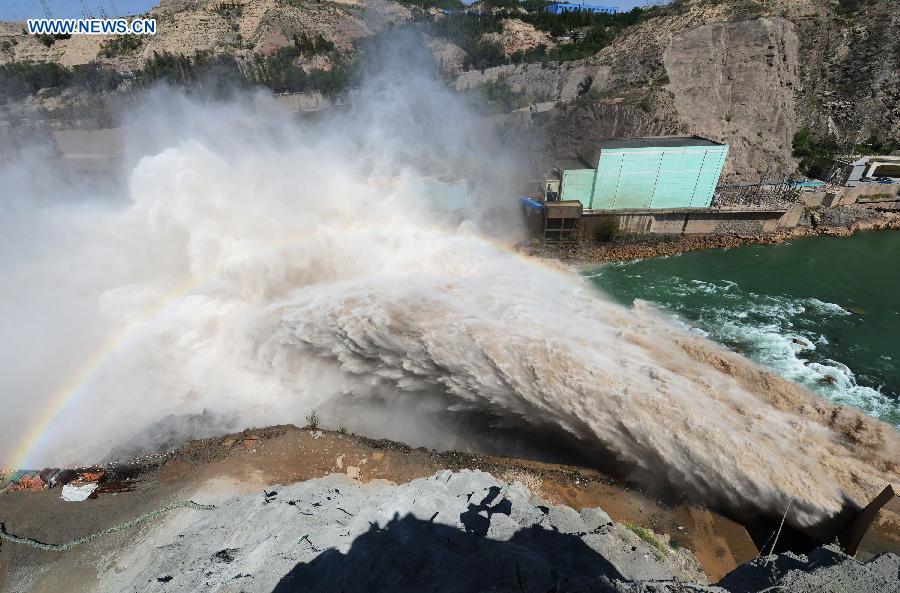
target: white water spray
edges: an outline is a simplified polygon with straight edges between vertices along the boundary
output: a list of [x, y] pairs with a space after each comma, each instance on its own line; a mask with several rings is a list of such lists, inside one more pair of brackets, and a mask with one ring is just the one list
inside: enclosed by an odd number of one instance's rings
[[[6, 170], [2, 304], [8, 326], [3, 369], [3, 448], [25, 437], [28, 424], [84, 364], [85, 352], [104, 352], [73, 390], [65, 414], [56, 420], [33, 461], [44, 464], [92, 461], [165, 415], [213, 410], [246, 426], [301, 422], [310, 409], [326, 410], [329, 421], [363, 433], [438, 447], [478, 447], [492, 436], [473, 432], [467, 418], [488, 418], [493, 426], [560, 428], [607, 465], [612, 462], [637, 481], [679, 489], [697, 500], [736, 510], [776, 513], [794, 495], [797, 525], [810, 525], [840, 510], [845, 498], [864, 501], [887, 479], [897, 479], [897, 437], [891, 429], [851, 412], [838, 412], [807, 393], [664, 323], [651, 313], [625, 310], [594, 293], [574, 275], [519, 257], [499, 241], [516, 225], [498, 225], [495, 212], [504, 204], [513, 207], [504, 161], [462, 101], [426, 77], [388, 72], [376, 77], [356, 98], [352, 111], [315, 125], [297, 125], [265, 98], [251, 97], [229, 104], [198, 102], [165, 92], [150, 98], [131, 129], [126, 196], [89, 195], [82, 186], [32, 185]], [[463, 214], [446, 212], [425, 197], [430, 177], [450, 174], [474, 180], [473, 201]], [[840, 433], [825, 425], [839, 417], [856, 424]]]

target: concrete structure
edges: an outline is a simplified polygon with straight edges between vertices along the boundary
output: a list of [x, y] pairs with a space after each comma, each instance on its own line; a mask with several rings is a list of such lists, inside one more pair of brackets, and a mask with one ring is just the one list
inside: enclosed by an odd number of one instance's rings
[[900, 184], [900, 154], [887, 156], [872, 156], [852, 157], [838, 161], [838, 165], [842, 168], [837, 181], [847, 187], [855, 187], [882, 180], [887, 183]]
[[801, 204], [785, 209], [744, 208], [740, 207], [728, 208], [634, 209], [601, 211], [595, 210], [584, 213], [579, 225], [583, 237], [590, 238], [602, 233], [608, 233], [610, 225], [616, 229], [616, 234], [631, 235], [706, 235], [761, 234], [773, 232], [779, 229], [796, 226], [803, 211]]
[[591, 2], [579, 1], [577, 2], [557, 2], [549, 5], [544, 9], [548, 12], [554, 14], [562, 14], [568, 12], [574, 12], [579, 11], [586, 12], [612, 14], [617, 14], [618, 8], [600, 5]]
[[[710, 206], [728, 151], [728, 145], [696, 136], [666, 136], [660, 137], [598, 140], [592, 155], [561, 161], [557, 165], [560, 181], [559, 200], [577, 200], [588, 210], [702, 208]], [[546, 185], [551, 185], [553, 180], [547, 180]]]
[[581, 237], [581, 221], [583, 214], [583, 207], [579, 201], [554, 201], [542, 202], [529, 197], [521, 197], [520, 202], [523, 207], [523, 215], [526, 226], [532, 235], [540, 237], [548, 241], [578, 241]]
[[856, 204], [888, 203], [900, 201], [900, 184], [863, 183], [858, 185], [849, 187], [830, 187], [824, 190], [805, 193], [801, 194], [801, 200], [807, 207], [827, 207], [846, 206]]
[[854, 557], [859, 551], [861, 559], [867, 560], [873, 557], [879, 552], [888, 552], [900, 554], [900, 535], [890, 529], [891, 521], [887, 516], [880, 521], [876, 521], [882, 512], [900, 515], [900, 486], [888, 484], [880, 494], [876, 497], [851, 521], [839, 536], [839, 540], [845, 552]]
[[121, 127], [91, 130], [57, 130], [52, 133], [56, 146], [55, 157], [47, 160], [45, 165], [55, 172], [66, 171], [75, 173], [111, 175], [117, 172], [122, 163], [125, 142]]
[[616, 235], [729, 235], [736, 234], [759, 235], [797, 226], [804, 212], [804, 204], [797, 203], [785, 208], [734, 207], [659, 209], [584, 210], [578, 201], [555, 201], [541, 202], [532, 198], [520, 198], [526, 225], [531, 234], [548, 241], [573, 241], [585, 238], [603, 240]]
[[86, 130], [58, 130], [53, 132], [53, 136], [62, 158], [72, 159], [93, 160], [117, 159], [122, 157], [124, 146], [124, 140], [121, 128], [112, 128], [108, 129]]

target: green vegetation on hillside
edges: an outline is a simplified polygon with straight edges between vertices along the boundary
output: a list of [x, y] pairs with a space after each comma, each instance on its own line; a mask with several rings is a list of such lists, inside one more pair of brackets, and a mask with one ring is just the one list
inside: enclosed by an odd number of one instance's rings
[[76, 69], [69, 69], [57, 63], [38, 63], [26, 61], [19, 61], [0, 65], [0, 104], [10, 101], [20, 100], [46, 89], [80, 88], [93, 92], [104, 92], [117, 88], [122, 79], [121, 75], [111, 69], [87, 67]]
[[111, 58], [131, 53], [140, 48], [143, 42], [141, 36], [135, 35], [119, 35], [110, 38], [103, 42], [101, 46], [100, 53], [103, 57]]
[[[658, 8], [636, 8], [628, 12], [613, 14], [602, 14], [579, 11], [556, 15], [543, 11], [546, 2], [528, 2], [529, 13], [521, 13], [517, 8], [526, 6], [513, 0], [487, 0], [495, 9], [488, 13], [468, 12], [451, 13], [425, 23], [424, 28], [429, 35], [445, 38], [461, 47], [467, 54], [463, 65], [464, 69], [482, 69], [512, 63], [528, 63], [576, 60], [592, 56], [610, 44], [627, 28], [657, 15]], [[518, 52], [507, 57], [497, 42], [483, 39], [484, 34], [502, 32], [502, 20], [515, 18], [521, 20], [548, 34], [560, 43], [551, 49], [544, 45], [540, 45], [526, 52]]]
[[219, 88], [244, 84], [243, 73], [236, 59], [231, 54], [214, 54], [198, 51], [192, 56], [167, 52], [154, 52], [152, 56], [146, 60], [142, 69], [135, 77], [144, 85], [151, 84], [162, 81], [175, 86], [194, 87], [205, 87], [212, 84]]
[[666, 552], [665, 546], [658, 540], [652, 532], [640, 526], [630, 523], [623, 523], [626, 527], [637, 535], [640, 539], [649, 544], [664, 555]]
[[299, 51], [295, 46], [287, 46], [266, 56], [258, 55], [249, 64], [241, 64], [230, 54], [211, 54], [199, 51], [193, 56], [165, 52], [157, 53], [147, 60], [138, 77], [142, 84], [151, 84], [162, 81], [175, 86], [209, 91], [219, 94], [234, 89], [258, 85], [267, 87], [278, 93], [289, 92], [320, 91], [328, 95], [335, 95], [346, 88], [350, 70], [337, 59], [330, 70], [316, 69], [305, 71], [293, 63]]
[[43, 44], [48, 48], [52, 46], [57, 40], [63, 40], [72, 38], [70, 34], [36, 34], [35, 37]]
[[212, 7], [213, 11], [226, 18], [240, 17], [243, 12], [243, 4], [238, 2], [219, 2]]
[[313, 54], [319, 54], [331, 52], [335, 49], [334, 43], [324, 38], [321, 34], [317, 34], [314, 38], [310, 38], [307, 34], [302, 33], [293, 37], [294, 48], [300, 53]]
[[57, 63], [36, 63], [21, 61], [0, 65], [0, 100], [5, 101], [22, 99], [30, 95], [35, 94], [45, 88], [64, 87], [71, 83], [74, 73], [69, 69]]
[[[331, 68], [304, 70], [295, 63], [300, 55], [334, 52], [334, 44], [320, 36], [313, 38], [298, 36], [293, 44], [265, 56], [258, 55], [248, 62], [239, 62], [234, 55], [198, 51], [191, 55], [167, 52], [154, 52], [134, 74], [131, 80], [137, 87], [160, 83], [219, 94], [256, 85], [268, 87], [275, 92], [319, 91], [332, 96], [345, 90], [355, 72], [354, 64], [336, 55], [331, 55]], [[39, 62], [19, 61], [0, 65], [0, 103], [22, 99], [46, 89], [61, 91], [68, 88], [79, 88], [97, 92], [104, 92], [118, 89], [125, 79], [114, 70], [97, 65], [71, 69], [54, 62]], [[133, 44], [126, 35], [103, 46], [102, 55], [112, 56], [133, 49]]]
[[506, 78], [501, 77], [494, 81], [489, 81], [480, 87], [481, 96], [488, 102], [498, 105], [508, 112], [527, 105], [531, 102], [531, 98], [524, 94], [513, 89]]
[[344, 60], [334, 57], [330, 70], [316, 69], [306, 71], [293, 64], [299, 50], [296, 46], [289, 46], [278, 50], [266, 56], [256, 55], [247, 74], [247, 78], [249, 82], [267, 87], [278, 93], [288, 92], [320, 91], [327, 95], [336, 95], [347, 87], [352, 70]]
[[415, 6], [425, 10], [435, 8], [447, 10], [461, 10], [465, 9], [465, 5], [459, 0], [399, 0], [399, 3], [409, 6]]

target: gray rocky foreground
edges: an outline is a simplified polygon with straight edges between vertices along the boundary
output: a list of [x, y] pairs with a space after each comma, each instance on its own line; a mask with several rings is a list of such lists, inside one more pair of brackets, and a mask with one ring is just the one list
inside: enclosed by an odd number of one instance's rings
[[779, 585], [774, 591], [783, 591], [791, 593], [838, 593], [847, 592], [900, 593], [900, 556], [893, 554], [882, 554], [865, 563], [846, 556], [837, 546], [824, 546], [804, 555], [796, 555], [789, 552], [742, 565], [718, 583], [732, 593], [755, 593]]
[[[722, 588], [705, 586], [699, 567], [687, 549], [672, 550], [657, 542], [646, 542], [624, 525], [616, 524], [599, 508], [577, 512], [568, 507], [549, 505], [519, 482], [505, 483], [481, 471], [443, 472], [399, 486], [376, 481], [365, 484], [336, 475], [229, 498], [210, 511], [181, 510], [137, 535], [129, 548], [108, 554], [100, 562], [99, 591], [193, 592], [198, 591], [286, 593], [295, 591], [328, 593], [449, 591], [520, 592], [570, 591], [679, 593], [689, 591], [727, 592]], [[885, 556], [864, 565], [843, 557], [863, 578], [848, 576], [855, 588], [841, 590], [882, 593], [892, 589], [866, 587], [896, 579], [898, 556]], [[820, 559], [785, 562], [779, 575], [787, 575], [787, 592], [819, 591], [808, 584], [831, 582], [832, 574], [815, 572], [791, 578], [789, 568], [815, 568]], [[756, 588], [756, 572], [748, 568], [727, 591], [759, 591], [772, 583]], [[841, 570], [838, 554], [831, 553], [832, 569]]]

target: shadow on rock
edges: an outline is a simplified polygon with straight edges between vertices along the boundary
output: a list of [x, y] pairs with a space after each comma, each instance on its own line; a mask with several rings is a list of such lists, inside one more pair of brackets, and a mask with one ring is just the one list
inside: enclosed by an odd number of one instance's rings
[[[346, 555], [334, 549], [326, 550], [312, 561], [296, 565], [276, 586], [273, 593], [324, 593], [423, 592], [427, 591], [544, 593], [548, 591], [567, 592], [606, 592], [614, 590], [599, 579], [620, 579], [621, 575], [610, 562], [589, 547], [576, 535], [569, 535], [535, 526], [519, 530], [507, 541], [492, 540], [482, 536], [478, 528], [463, 531], [456, 528], [417, 519], [410, 515], [403, 518], [396, 515], [383, 529], [373, 524], [367, 532], [357, 537]], [[476, 509], [493, 501], [488, 500], [479, 505], [470, 505], [470, 512], [477, 513]]]

